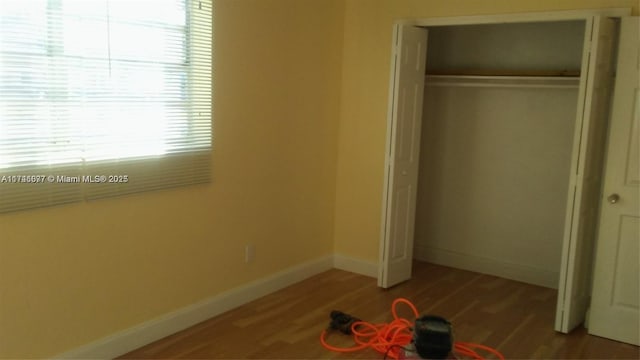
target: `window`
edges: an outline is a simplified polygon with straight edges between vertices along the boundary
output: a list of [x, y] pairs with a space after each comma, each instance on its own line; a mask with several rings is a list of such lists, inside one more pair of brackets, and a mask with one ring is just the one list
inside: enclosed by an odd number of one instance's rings
[[0, 212], [10, 211], [204, 182], [210, 180], [211, 128], [211, 82], [212, 0], [0, 0]]

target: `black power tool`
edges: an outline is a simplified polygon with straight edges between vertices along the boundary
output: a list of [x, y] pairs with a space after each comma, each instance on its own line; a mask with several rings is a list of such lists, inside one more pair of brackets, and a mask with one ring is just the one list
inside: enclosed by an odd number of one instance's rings
[[452, 326], [450, 322], [439, 316], [425, 315], [415, 320], [414, 335], [414, 340], [415, 349], [419, 356], [424, 359], [446, 359], [452, 350], [453, 346]]
[[351, 331], [353, 323], [357, 322], [361, 320], [350, 315], [336, 310], [330, 312], [331, 321], [329, 325], [329, 329], [338, 330], [348, 335], [352, 334], [352, 331]]

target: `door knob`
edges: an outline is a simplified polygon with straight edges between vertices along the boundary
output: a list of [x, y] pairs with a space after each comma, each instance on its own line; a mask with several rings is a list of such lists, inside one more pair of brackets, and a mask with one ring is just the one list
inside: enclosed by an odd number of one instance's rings
[[614, 193], [607, 197], [607, 201], [612, 204], [616, 204], [620, 199], [619, 195]]

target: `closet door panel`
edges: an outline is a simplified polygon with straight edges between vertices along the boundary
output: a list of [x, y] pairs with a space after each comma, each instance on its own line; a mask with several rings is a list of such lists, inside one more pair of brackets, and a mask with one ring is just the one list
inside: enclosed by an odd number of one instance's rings
[[640, 346], [640, 173], [638, 166], [640, 162], [640, 86], [638, 80], [640, 76], [640, 22], [638, 17], [626, 17], [621, 20], [620, 42], [617, 59], [617, 74], [615, 83], [604, 180], [595, 263], [592, 298], [589, 323], [589, 333]]
[[574, 143], [573, 168], [570, 178], [570, 186], [565, 224], [562, 261], [560, 273], [555, 329], [567, 333], [584, 322], [591, 292], [592, 263], [600, 194], [602, 165], [609, 108], [609, 103], [613, 73], [613, 55], [616, 38], [616, 24], [612, 19], [604, 17], [594, 17], [587, 25], [581, 85]]
[[391, 101], [392, 107], [388, 146], [388, 156], [383, 203], [383, 238], [381, 242], [381, 262], [378, 285], [387, 288], [410, 278], [413, 258], [413, 244], [417, 178], [420, 144], [420, 136], [427, 44], [427, 30], [409, 25], [397, 25], [397, 40], [394, 62], [394, 77]]

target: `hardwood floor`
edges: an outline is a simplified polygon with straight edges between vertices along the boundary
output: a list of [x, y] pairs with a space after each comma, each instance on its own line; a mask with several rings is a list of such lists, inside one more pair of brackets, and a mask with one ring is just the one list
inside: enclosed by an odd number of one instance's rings
[[[379, 323], [392, 321], [390, 309], [392, 301], [399, 297], [407, 298], [415, 304], [420, 313], [444, 316], [453, 323], [455, 340], [481, 343], [498, 349], [509, 359], [549, 358], [614, 359], [640, 359], [640, 348], [633, 346], [589, 335], [582, 327], [568, 335], [556, 333], [553, 328], [556, 300], [555, 290], [481, 274], [425, 263], [415, 262], [412, 280], [388, 290], [377, 288], [375, 279], [339, 270], [331, 270], [269, 295], [125, 355], [121, 359], [160, 359], [173, 358], [196, 359], [304, 359], [334, 358], [383, 359], [382, 355], [370, 349], [348, 354], [331, 353], [319, 344], [319, 333], [328, 326], [330, 310], [340, 310], [370, 322]], [[338, 346], [352, 346], [351, 338], [336, 332], [328, 335], [329, 343]], [[410, 319], [410, 310], [401, 306], [399, 315]]]

